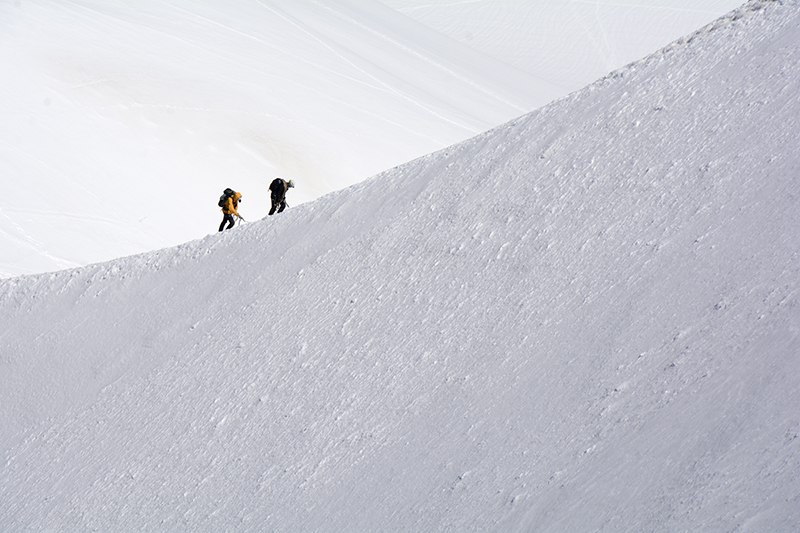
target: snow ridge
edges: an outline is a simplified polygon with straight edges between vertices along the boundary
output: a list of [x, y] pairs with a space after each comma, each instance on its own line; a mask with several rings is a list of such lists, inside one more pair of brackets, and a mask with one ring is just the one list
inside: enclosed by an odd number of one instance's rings
[[0, 281], [2, 449], [0, 468], [0, 529], [357, 530], [692, 530], [789, 531], [800, 527], [797, 476], [800, 447], [800, 311], [799, 210], [800, 16], [795, 2], [750, 2], [724, 21], [546, 107], [475, 137], [274, 216], [173, 248], [67, 271]]

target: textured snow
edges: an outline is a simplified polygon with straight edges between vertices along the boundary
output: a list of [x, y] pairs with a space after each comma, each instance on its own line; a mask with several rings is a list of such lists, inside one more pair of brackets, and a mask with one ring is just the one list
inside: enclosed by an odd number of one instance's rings
[[[268, 184], [278, 175], [298, 182], [288, 202], [295, 206], [480, 133], [552, 101], [688, 33], [739, 5], [738, 0], [709, 0], [701, 16], [684, 11], [666, 20], [654, 20], [641, 5], [614, 9], [620, 23], [602, 31], [613, 40], [615, 34], [632, 54], [623, 59], [617, 51], [596, 51], [591, 41], [601, 21], [592, 19], [599, 5], [573, 4], [563, 10], [541, 7], [547, 18], [531, 20], [527, 2], [496, 0], [487, 3], [503, 17], [489, 30], [556, 62], [529, 70], [514, 66], [512, 50], [487, 50], [484, 54], [436, 29], [437, 15], [418, 21], [375, 0], [232, 0], [224, 4], [179, 0], [33, 2], [8, 0], [0, 3], [0, 182], [7, 193], [0, 197], [0, 277], [53, 271], [184, 243], [215, 231], [221, 217], [215, 201], [226, 186], [244, 192], [243, 216], [254, 221], [269, 211]], [[440, 14], [449, 21], [486, 16], [467, 8]], [[535, 40], [544, 27], [563, 29], [543, 42]], [[532, 25], [524, 32], [514, 24], [523, 17]], [[570, 85], [562, 85], [558, 72], [570, 72]], [[585, 24], [575, 25], [576, 12]]]
[[800, 301], [800, 186], [800, 11], [797, 3], [756, 1], [569, 96], [493, 129], [273, 216], [173, 247], [79, 268], [0, 281], [0, 530], [361, 531], [796, 531], [800, 526]]

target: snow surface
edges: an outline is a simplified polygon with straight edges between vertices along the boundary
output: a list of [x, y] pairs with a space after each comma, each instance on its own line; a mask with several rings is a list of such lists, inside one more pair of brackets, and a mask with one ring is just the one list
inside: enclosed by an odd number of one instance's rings
[[471, 0], [381, 0], [385, 4], [443, 34], [524, 71], [544, 78], [570, 91], [576, 90], [618, 68], [642, 57], [737, 7], [743, 3], [724, 0], [631, 0], [624, 2], [605, 0], [549, 0], [527, 1], [509, 0], [493, 1]]
[[557, 102], [504, 125], [283, 213], [168, 249], [59, 272], [0, 281], [0, 530], [361, 531], [795, 531], [800, 529], [800, 230], [800, 11], [798, 3], [757, 1]]
[[[392, 2], [395, 9], [375, 0], [232, 0], [227, 2], [70, 0], [45, 2], [0, 1], [0, 182], [5, 192], [0, 199], [0, 277], [53, 271], [179, 244], [215, 232], [221, 217], [215, 201], [226, 186], [244, 192], [243, 214], [249, 221], [263, 217], [269, 208], [267, 185], [277, 175], [296, 181], [288, 202], [294, 206], [363, 180], [379, 172], [473, 136], [541, 106], [667, 44], [740, 5], [740, 0], [704, 0], [700, 12], [678, 8], [658, 9], [663, 0], [643, 0], [620, 6], [610, 0], [588, 3], [541, 3], [541, 19], [531, 15], [532, 2], [496, 0], [479, 4], [497, 14], [481, 37], [501, 36], [505, 47], [481, 47], [482, 53], [449, 35], [441, 20], [470, 27], [488, 15], [467, 2], [417, 21], [419, 2]], [[552, 59], [523, 68], [517, 59], [520, 49], [536, 51], [536, 57]], [[609, 46], [597, 47], [600, 34]], [[408, 16], [397, 9], [415, 7]]]

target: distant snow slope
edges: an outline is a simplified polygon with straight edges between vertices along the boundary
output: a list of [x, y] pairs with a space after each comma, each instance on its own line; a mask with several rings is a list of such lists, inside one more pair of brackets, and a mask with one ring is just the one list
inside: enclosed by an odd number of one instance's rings
[[[242, 212], [246, 219], [259, 219], [270, 209], [266, 186], [276, 175], [294, 179], [298, 185], [289, 198], [293, 206], [472, 136], [547, 103], [623, 64], [588, 53], [585, 34], [597, 31], [575, 26], [573, 16], [594, 17], [595, 5], [569, 4], [569, 11], [542, 7], [548, 17], [531, 21], [531, 15], [494, 19], [490, 31], [517, 50], [546, 27], [557, 32], [534, 46], [551, 59], [545, 76], [534, 69], [524, 73], [506, 60], [504, 48], [484, 54], [374, 0], [234, 0], [230, 2], [81, 0], [44, 2], [0, 1], [0, 184], [7, 193], [0, 196], [0, 277], [57, 270], [173, 245], [214, 232], [221, 217], [215, 201], [226, 186], [244, 192]], [[649, 14], [632, 5], [613, 9], [614, 25], [603, 16], [605, 37], [624, 40], [630, 61], [722, 14], [710, 9], [702, 20], [677, 17], [659, 20], [653, 32], [667, 37], [655, 42], [638, 30], [655, 25]], [[446, 13], [449, 22], [486, 14], [465, 8]], [[568, 88], [548, 77], [562, 71], [581, 81]], [[506, 14], [507, 0], [482, 2]], [[515, 25], [523, 18], [533, 24], [522, 29]]]
[[530, 73], [534, 73], [570, 91], [576, 90], [618, 68], [645, 56], [714, 19], [742, 5], [742, 0], [632, 0], [625, 2], [614, 0], [493, 0], [489, 1], [415, 0], [380, 0], [386, 4], [433, 29], [490, 56]]
[[792, 531], [800, 528], [800, 374], [800, 214], [798, 178], [800, 174], [800, 11], [796, 2], [749, 2], [743, 9], [569, 97], [500, 127], [279, 215], [173, 248], [72, 270], [0, 281], [0, 530], [372, 531], [512, 530], [539, 531]]

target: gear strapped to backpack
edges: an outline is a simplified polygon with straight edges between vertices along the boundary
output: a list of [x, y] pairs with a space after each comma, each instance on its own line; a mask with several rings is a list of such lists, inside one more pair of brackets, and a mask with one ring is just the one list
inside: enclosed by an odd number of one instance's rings
[[270, 184], [269, 188], [273, 196], [280, 197], [285, 196], [285, 195], [289, 188], [293, 188], [294, 186], [293, 180], [286, 181], [281, 178], [276, 178]]
[[236, 192], [229, 188], [225, 188], [223, 195], [220, 198], [218, 202], [218, 206], [222, 208], [225, 208], [226, 202], [229, 197], [234, 195], [235, 193]]

